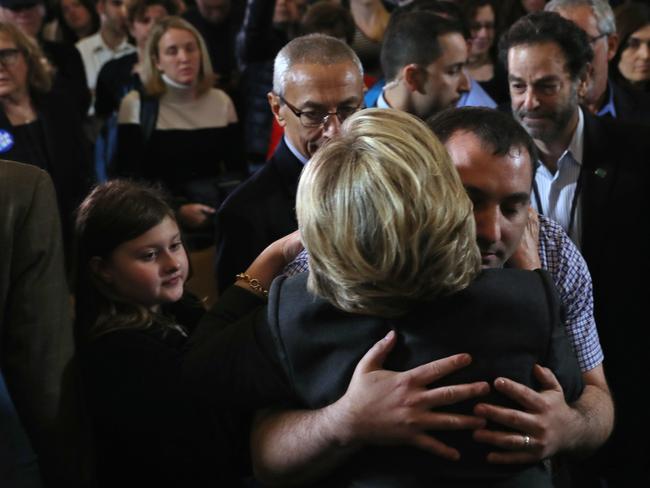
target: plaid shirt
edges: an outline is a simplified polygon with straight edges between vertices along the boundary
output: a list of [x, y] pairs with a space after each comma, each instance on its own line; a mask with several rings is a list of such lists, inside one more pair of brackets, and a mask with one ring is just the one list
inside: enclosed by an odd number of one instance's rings
[[593, 313], [593, 301], [592, 280], [585, 261], [578, 249], [559, 224], [539, 214], [540, 229], [539, 242], [539, 252], [542, 268], [549, 272], [555, 284], [565, 311], [565, 320], [567, 334], [576, 354], [580, 368], [584, 372], [591, 370], [602, 363], [604, 357], [599, 340]]
[[[539, 252], [542, 268], [548, 271], [554, 281], [564, 308], [565, 316], [566, 332], [578, 359], [578, 364], [583, 372], [589, 371], [602, 363], [604, 357], [600, 344], [593, 313], [593, 297], [591, 277], [583, 257], [560, 225], [539, 214]], [[307, 250], [303, 250], [283, 271], [288, 277], [309, 270]]]

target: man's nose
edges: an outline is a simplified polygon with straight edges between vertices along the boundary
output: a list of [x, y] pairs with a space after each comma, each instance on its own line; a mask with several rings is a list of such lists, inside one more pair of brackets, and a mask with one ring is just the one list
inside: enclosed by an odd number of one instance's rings
[[329, 114], [325, 120], [323, 128], [323, 136], [330, 139], [336, 136], [340, 133], [341, 126], [341, 122], [337, 114]]
[[531, 110], [537, 108], [539, 105], [539, 101], [533, 89], [528, 88], [524, 95], [524, 109]]
[[475, 213], [476, 227], [477, 237], [487, 243], [495, 243], [501, 241], [500, 214], [499, 208], [495, 206], [488, 209], [484, 209]]
[[465, 69], [464, 68], [461, 72], [457, 92], [462, 93], [470, 91], [471, 87], [471, 83], [469, 77], [469, 76]]

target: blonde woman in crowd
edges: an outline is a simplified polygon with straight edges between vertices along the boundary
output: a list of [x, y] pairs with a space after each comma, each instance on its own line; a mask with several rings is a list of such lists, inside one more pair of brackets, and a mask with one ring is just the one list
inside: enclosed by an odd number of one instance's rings
[[212, 244], [212, 216], [227, 190], [228, 174], [236, 180], [246, 173], [237, 115], [232, 101], [226, 93], [213, 87], [214, 76], [204, 40], [192, 25], [180, 18], [172, 16], [160, 20], [152, 29], [146, 45], [141, 73], [143, 89], [130, 92], [121, 102], [118, 118], [118, 139], [115, 173], [120, 176], [129, 176], [162, 183], [175, 199], [179, 222], [188, 231], [189, 247], [194, 248]]

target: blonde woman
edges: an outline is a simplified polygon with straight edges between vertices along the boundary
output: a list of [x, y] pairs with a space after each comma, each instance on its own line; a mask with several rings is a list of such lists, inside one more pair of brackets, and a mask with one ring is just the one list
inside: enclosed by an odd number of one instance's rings
[[177, 200], [179, 222], [191, 231], [208, 230], [211, 217], [223, 197], [221, 185], [226, 174], [233, 174], [238, 178], [245, 174], [243, 150], [235, 108], [229, 96], [221, 90], [213, 88], [214, 78], [205, 42], [195, 28], [181, 18], [172, 16], [160, 20], [152, 29], [145, 48], [141, 74], [143, 90], [130, 92], [121, 102], [118, 118], [118, 142], [115, 173], [120, 176], [131, 176], [162, 183]]
[[[323, 486], [440, 486], [509, 482], [508, 486], [552, 486], [550, 476], [542, 464], [507, 467], [487, 464], [485, 450], [472, 440], [471, 430], [479, 426], [470, 415], [475, 396], [486, 393], [487, 383], [502, 375], [532, 386], [535, 363], [546, 365], [557, 375], [570, 402], [582, 391], [580, 373], [563, 331], [556, 294], [548, 277], [542, 271], [495, 270], [481, 271], [471, 204], [445, 149], [420, 120], [401, 111], [372, 109], [359, 112], [344, 122], [341, 137], [320, 148], [304, 169], [297, 192], [297, 213], [302, 240], [309, 255], [310, 272], [271, 281], [285, 263], [289, 241], [285, 238], [265, 250], [205, 317], [192, 341], [186, 365], [194, 378], [200, 378], [203, 390], [227, 392], [235, 409], [260, 407], [276, 402], [298, 409], [328, 408], [304, 425], [298, 419], [277, 423], [269, 416], [255, 427], [252, 446], [256, 472], [269, 482], [299, 482], [319, 474], [325, 478]], [[415, 421], [411, 428], [433, 432], [406, 441], [407, 436], [380, 427], [382, 397], [365, 409], [349, 397], [360, 379], [355, 366], [370, 347], [388, 334], [398, 336], [386, 368], [401, 371], [459, 353], [472, 353], [473, 363], [445, 378], [441, 365], [426, 368], [420, 401], [444, 413]], [[423, 374], [419, 367], [400, 380], [412, 383]], [[455, 369], [469, 362], [466, 354], [452, 359]], [[494, 391], [486, 401], [504, 404], [506, 400]], [[301, 436], [299, 442], [286, 433], [295, 425]], [[531, 442], [517, 433], [513, 442]], [[322, 467], [330, 469], [331, 479], [321, 475]], [[409, 441], [411, 447], [389, 447]], [[438, 387], [452, 384], [454, 392]], [[372, 363], [364, 357], [362, 370]], [[374, 394], [371, 383], [365, 396]], [[214, 330], [228, 325], [220, 335]]]

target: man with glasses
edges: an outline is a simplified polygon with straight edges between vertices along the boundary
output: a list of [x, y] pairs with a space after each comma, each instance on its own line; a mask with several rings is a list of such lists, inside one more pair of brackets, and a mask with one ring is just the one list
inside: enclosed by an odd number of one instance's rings
[[579, 99], [586, 95], [588, 78], [587, 71], [593, 55], [588, 36], [573, 23], [552, 12], [538, 12], [519, 19], [502, 37], [499, 45], [500, 55], [507, 65], [513, 115], [533, 138], [539, 152], [539, 160], [534, 182], [533, 202], [539, 212], [557, 221], [580, 249], [592, 275], [594, 294], [594, 313], [605, 358], [609, 384], [617, 407], [617, 419], [612, 438], [599, 452], [597, 461], [589, 470], [605, 478], [609, 486], [650, 486], [650, 474], [648, 470], [650, 426], [646, 420], [646, 410], [640, 386], [647, 381], [641, 361], [650, 341], [649, 328], [637, 318], [646, 314], [650, 242], [641, 224], [649, 213], [646, 189], [650, 143], [645, 128], [602, 117], [597, 117], [578, 107]]
[[234, 191], [224, 203], [217, 214], [217, 254], [216, 271], [218, 286], [221, 291], [234, 282], [236, 274], [241, 273], [266, 246], [296, 229], [297, 223], [294, 209], [297, 184], [303, 166], [323, 143], [338, 135], [342, 121], [361, 108], [363, 97], [363, 76], [361, 63], [355, 53], [342, 41], [319, 33], [293, 39], [276, 56], [274, 66], [273, 91], [268, 94], [270, 107], [279, 125], [284, 128], [284, 137], [270, 160], [255, 174]]
[[609, 69], [609, 63], [616, 54], [619, 41], [616, 31], [615, 18], [611, 7], [606, 0], [553, 0], [546, 5], [545, 10], [556, 12], [565, 18], [572, 21], [587, 33], [594, 55], [591, 65], [592, 69], [590, 83], [586, 96], [582, 101], [583, 106], [592, 113], [601, 116], [610, 116], [620, 120], [637, 123], [650, 124], [650, 98], [643, 93], [633, 94], [621, 87], [608, 77]]

